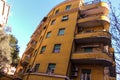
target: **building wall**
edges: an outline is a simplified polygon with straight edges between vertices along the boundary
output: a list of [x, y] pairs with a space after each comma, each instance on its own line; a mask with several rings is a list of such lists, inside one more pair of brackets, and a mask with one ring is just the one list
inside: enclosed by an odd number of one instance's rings
[[[41, 39], [40, 37], [42, 36], [42, 38], [41, 42], [39, 42], [40, 40], [38, 42], [38, 43], [33, 52], [32, 53], [32, 59], [31, 57], [29, 65], [33, 65], [32, 64], [35, 57], [35, 62], [33, 66], [34, 68], [35, 64], [36, 64], [40, 63], [40, 67], [38, 71], [40, 73], [46, 73], [48, 66], [49, 63], [55, 63], [56, 65], [54, 73], [56, 75], [61, 75], [65, 76], [67, 72], [68, 64], [69, 64], [70, 56], [72, 45], [72, 44], [74, 37], [74, 33], [77, 21], [78, 10], [79, 0], [76, 0], [76, 1], [68, 3], [62, 4], [54, 8], [51, 13], [48, 14], [48, 17], [50, 14], [50, 18], [49, 16], [48, 19], [41, 27], [46, 26], [46, 28], [41, 30], [41, 34], [40, 34], [39, 39]], [[53, 53], [53, 49], [55, 44], [61, 44], [60, 52], [58, 53]], [[58, 32], [60, 28], [65, 28], [65, 32], [64, 35], [60, 36], [58, 36]], [[62, 17], [66, 15], [68, 15], [68, 20], [64, 21], [61, 21]], [[40, 52], [42, 47], [42, 46], [46, 46], [46, 48], [45, 52], [41, 54]], [[67, 5], [71, 5], [71, 6], [70, 10], [65, 11], [66, 4]], [[51, 31], [51, 36], [48, 38], [46, 38], [46, 36], [49, 31]], [[37, 55], [37, 57], [33, 56], [36, 49], [38, 50]], [[59, 13], [55, 15], [55, 12], [58, 8], [60, 11]], [[56, 19], [55, 24], [51, 25], [52, 20], [53, 20]], [[76, 8], [76, 10], [74, 10], [70, 12], [70, 11], [71, 10], [73, 9]], [[31, 76], [33, 76], [32, 74]]]
[[0, 0], [0, 29], [4, 28], [2, 27], [6, 25], [8, 17], [9, 11], [9, 7], [10, 9], [9, 4], [8, 6], [5, 0]]
[[[30, 80], [66, 80], [64, 78], [60, 78], [48, 76], [44, 76], [36, 75], [29, 75], [31, 76], [27, 79]], [[22, 79], [25, 80], [26, 80], [27, 76], [26, 76]]]

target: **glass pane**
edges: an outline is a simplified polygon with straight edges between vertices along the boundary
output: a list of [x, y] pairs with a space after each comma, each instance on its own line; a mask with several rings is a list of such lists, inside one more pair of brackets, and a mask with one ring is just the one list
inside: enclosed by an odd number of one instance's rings
[[48, 32], [46, 38], [49, 38], [51, 34], [51, 32]]
[[38, 71], [40, 64], [36, 64], [34, 70], [36, 73]]
[[51, 25], [55, 24], [55, 20], [52, 20]]
[[50, 63], [48, 66], [47, 74], [48, 73], [54, 73], [55, 65], [57, 64]]
[[64, 33], [64, 29], [60, 29], [59, 31], [59, 35], [63, 35]]
[[46, 46], [43, 46], [41, 50], [41, 53], [45, 52], [46, 48]]
[[60, 44], [56, 44], [58, 45], [55, 45], [55, 49], [59, 49], [60, 48]]
[[52, 52], [60, 52], [60, 48], [61, 44], [56, 44], [54, 47], [54, 51]]
[[58, 10], [60, 9], [56, 10], [55, 14], [56, 14], [60, 11]]
[[90, 80], [91, 69], [82, 69], [82, 71], [81, 80]]
[[68, 15], [62, 17], [62, 21], [64, 21], [68, 20]]
[[84, 50], [84, 52], [92, 52], [93, 50], [93, 48], [91, 47], [85, 47]]
[[66, 10], [69, 10], [71, 7], [71, 5], [67, 5], [66, 8]]

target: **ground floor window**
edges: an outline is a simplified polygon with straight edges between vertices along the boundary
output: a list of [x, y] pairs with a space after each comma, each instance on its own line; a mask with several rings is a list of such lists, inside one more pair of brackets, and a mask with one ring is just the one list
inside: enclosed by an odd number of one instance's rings
[[91, 69], [82, 69], [81, 80], [91, 80]]
[[47, 73], [49, 74], [53, 74], [55, 69], [56, 64], [54, 63], [49, 63], [48, 66]]

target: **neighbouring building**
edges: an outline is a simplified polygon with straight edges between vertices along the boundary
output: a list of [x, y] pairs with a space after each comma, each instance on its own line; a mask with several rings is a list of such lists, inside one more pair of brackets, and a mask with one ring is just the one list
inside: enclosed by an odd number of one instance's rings
[[[7, 23], [9, 13], [10, 7], [7, 3], [6, 0], [0, 0], [0, 31], [4, 31], [3, 30]], [[15, 67], [10, 66], [12, 65], [6, 65], [8, 66], [4, 68], [6, 69], [2, 70], [7, 74], [10, 75], [14, 75], [15, 69]], [[1, 46], [2, 46], [2, 45], [1, 44]]]
[[4, 30], [3, 29], [5, 26], [7, 22], [8, 18], [9, 11], [10, 7], [6, 2], [6, 0], [0, 0], [0, 30]]
[[55, 6], [55, 7], [49, 12], [47, 16], [43, 18], [43, 19], [31, 37], [31, 39], [27, 46], [27, 47], [16, 70], [15, 76], [20, 79], [27, 80], [115, 80], [116, 73], [115, 75], [114, 49], [111, 46], [111, 36], [109, 32], [110, 21], [108, 16], [109, 12], [109, 8], [107, 3], [103, 2], [100, 0], [94, 0], [90, 2], [86, 3], [82, 0], [67, 0]]

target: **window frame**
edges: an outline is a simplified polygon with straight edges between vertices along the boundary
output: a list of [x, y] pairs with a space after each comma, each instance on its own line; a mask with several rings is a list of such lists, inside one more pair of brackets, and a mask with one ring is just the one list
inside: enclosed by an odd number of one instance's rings
[[33, 40], [30, 42], [32, 45], [36, 45], [37, 43], [37, 41]]
[[50, 38], [51, 34], [51, 31], [49, 31], [48, 33], [47, 31], [46, 38]]
[[65, 31], [65, 28], [60, 28], [57, 35], [60, 36], [64, 35]]
[[67, 21], [69, 19], [69, 15], [66, 15], [62, 17], [61, 21]]
[[54, 63], [49, 63], [47, 69], [46, 73], [49, 74], [54, 74], [56, 66], [56, 64]]
[[[42, 46], [40, 53], [41, 54], [45, 52], [46, 48], [46, 46]], [[45, 48], [45, 49], [44, 50], [44, 48]]]
[[67, 4], [65, 10], [67, 11], [71, 9], [71, 5], [69, 4], [68, 6]]
[[89, 77], [89, 80], [91, 80], [91, 69], [82, 69], [81, 72], [81, 79], [79, 80], [88, 80]]
[[[61, 44], [55, 44], [53, 49], [53, 53], [60, 53], [60, 49], [61, 49]], [[59, 47], [57, 48], [57, 46]], [[59, 46], [58, 46], [59, 45]]]
[[55, 12], [55, 14], [58, 14], [60, 10], [58, 8]]
[[54, 25], [56, 21], [56, 19], [54, 19], [51, 21], [51, 25]]
[[40, 65], [40, 63], [36, 63], [38, 64], [35, 64], [34, 68], [34, 72], [38, 72]]

